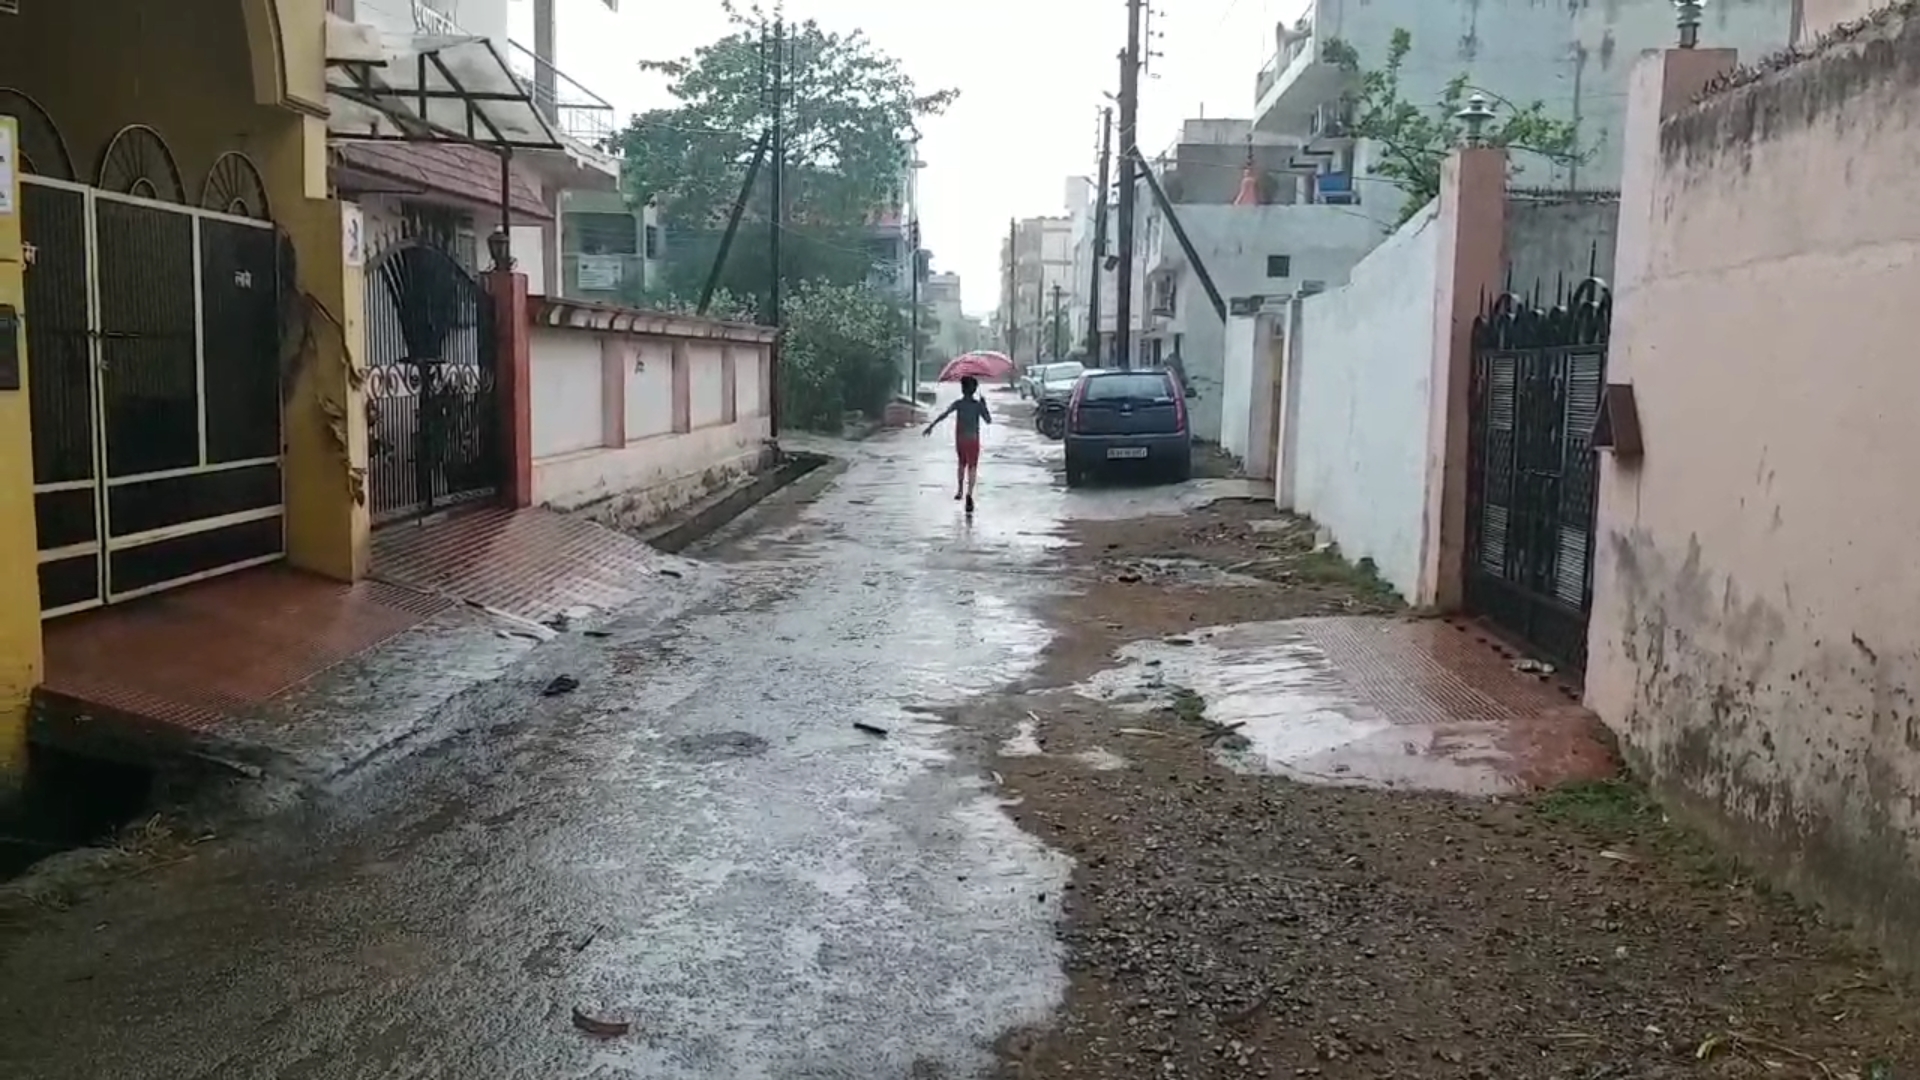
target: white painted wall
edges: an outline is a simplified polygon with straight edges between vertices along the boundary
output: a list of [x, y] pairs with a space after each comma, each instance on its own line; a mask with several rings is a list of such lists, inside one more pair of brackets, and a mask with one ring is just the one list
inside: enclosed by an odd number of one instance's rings
[[1248, 456], [1251, 438], [1252, 388], [1254, 375], [1256, 338], [1259, 331], [1259, 319], [1255, 316], [1230, 316], [1224, 332], [1224, 364], [1220, 445], [1227, 452], [1243, 460]]
[[[1186, 205], [1177, 208], [1182, 226], [1199, 252], [1223, 299], [1258, 296], [1271, 298], [1297, 293], [1304, 282], [1315, 281], [1330, 287], [1345, 281], [1356, 263], [1383, 240], [1379, 224], [1342, 207], [1318, 205], [1278, 205], [1256, 206]], [[1193, 430], [1197, 438], [1220, 443], [1225, 386], [1225, 328], [1212, 307], [1200, 280], [1162, 216], [1156, 210], [1147, 229], [1147, 266], [1167, 260], [1176, 267], [1175, 313], [1153, 333], [1163, 339], [1163, 357], [1172, 355], [1175, 335], [1187, 380], [1197, 396], [1190, 401]], [[1290, 273], [1283, 277], [1268, 276], [1268, 256], [1287, 255]]]
[[[566, 511], [601, 503], [606, 515], [626, 525], [645, 524], [758, 467], [771, 429], [760, 400], [764, 347], [736, 345], [736, 421], [724, 423], [723, 346], [709, 341], [691, 342], [687, 351], [690, 431], [673, 431], [672, 341], [536, 326], [531, 336], [534, 502]], [[609, 427], [608, 378], [603, 352], [608, 347], [627, 368], [624, 406], [627, 426], [624, 445], [609, 445], [620, 433]]]
[[1431, 204], [1353, 269], [1347, 285], [1304, 300], [1297, 358], [1299, 369], [1293, 472], [1294, 508], [1326, 526], [1348, 559], [1373, 558], [1382, 577], [1405, 595], [1414, 594], [1423, 560], [1430, 411], [1429, 390], [1433, 362], [1439, 231]]
[[601, 447], [602, 443], [602, 354], [598, 336], [589, 333], [535, 332], [530, 360], [532, 431], [532, 454], [535, 460]]
[[671, 344], [663, 340], [643, 340], [638, 345], [638, 353], [634, 367], [627, 376], [626, 400], [626, 435], [630, 441], [672, 432], [673, 425], [673, 388]]
[[723, 348], [717, 345], [702, 343], [688, 346], [691, 426], [697, 429], [721, 423], [724, 415], [724, 389]]

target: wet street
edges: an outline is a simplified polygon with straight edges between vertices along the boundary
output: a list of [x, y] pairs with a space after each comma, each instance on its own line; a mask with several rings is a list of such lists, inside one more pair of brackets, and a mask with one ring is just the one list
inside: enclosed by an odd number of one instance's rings
[[[852, 467], [821, 499], [769, 532], [729, 546], [661, 586], [701, 591], [689, 615], [665, 627], [612, 624], [606, 638], [572, 634], [537, 651], [523, 670], [458, 705], [465, 736], [361, 781], [351, 790], [117, 886], [10, 949], [0, 970], [0, 1075], [43, 1077], [887, 1077], [969, 1075], [991, 1064], [990, 1042], [1006, 1029], [1043, 1020], [1065, 987], [1054, 924], [1068, 865], [1006, 819], [976, 763], [956, 757], [949, 737], [924, 711], [1019, 677], [1034, 666], [1048, 637], [1037, 610], [1049, 587], [1037, 564], [1056, 539], [1065, 499], [1032, 432], [1007, 424], [990, 433], [977, 520], [969, 523], [951, 500], [951, 441], [899, 434], [858, 447]], [[572, 1011], [632, 1023], [628, 1036], [597, 1041], [574, 1027]], [[563, 673], [582, 683], [572, 695], [543, 698], [540, 689]], [[1144, 496], [1114, 491], [1106, 501], [1129, 508]]]
[[1397, 598], [1237, 480], [1066, 491], [1058, 454], [1006, 408], [987, 440], [976, 518], [954, 503], [951, 442], [906, 431], [834, 448], [846, 467], [814, 474], [684, 559], [662, 559], [654, 591], [610, 618], [571, 626], [500, 679], [452, 701], [422, 749], [286, 811], [191, 846], [169, 845], [121, 878], [0, 929], [0, 1073], [45, 1080], [563, 1080], [1062, 1080], [1090, 1078], [1671, 1080], [1738, 1077], [1877, 1080], [1920, 1052], [1915, 992], [1818, 915], [1752, 883], [1615, 773], [1606, 742], [1569, 693], [1469, 622], [1406, 618]]

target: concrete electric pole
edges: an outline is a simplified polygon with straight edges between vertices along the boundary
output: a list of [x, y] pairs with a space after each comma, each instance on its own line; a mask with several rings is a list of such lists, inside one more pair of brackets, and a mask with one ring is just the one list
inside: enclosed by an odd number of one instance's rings
[[1115, 349], [1117, 366], [1124, 370], [1132, 367], [1132, 329], [1136, 175], [1135, 154], [1137, 138], [1138, 88], [1141, 59], [1141, 20], [1143, 0], [1127, 0], [1128, 23], [1126, 50], [1121, 54], [1120, 90], [1118, 95], [1120, 142], [1118, 208], [1117, 212], [1118, 248]]
[[1051, 331], [1053, 359], [1057, 361], [1064, 358], [1064, 344], [1063, 339], [1065, 327], [1061, 308], [1064, 288], [1056, 283], [1052, 288], [1052, 306], [1050, 331]]
[[1097, 194], [1093, 242], [1092, 277], [1090, 285], [1086, 353], [1091, 367], [1104, 366], [1101, 331], [1101, 287], [1105, 271], [1109, 198], [1112, 123], [1112, 109], [1103, 107]]
[[1016, 246], [1017, 240], [1017, 220], [1010, 218], [1007, 244], [1005, 324], [1003, 328], [1005, 350], [1008, 360], [1016, 364], [1017, 318]]

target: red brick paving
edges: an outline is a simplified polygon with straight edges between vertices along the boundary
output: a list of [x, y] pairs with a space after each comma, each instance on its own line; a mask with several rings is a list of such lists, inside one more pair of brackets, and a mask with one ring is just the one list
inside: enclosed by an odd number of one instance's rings
[[542, 623], [577, 605], [605, 610], [634, 600], [662, 557], [637, 539], [587, 520], [546, 510], [482, 507], [420, 522], [391, 525], [375, 533], [374, 574], [378, 579], [455, 597]]
[[264, 702], [300, 682], [416, 626], [452, 606], [449, 601], [371, 581], [349, 586], [276, 565], [242, 572], [107, 608], [55, 620], [47, 624], [45, 689], [105, 709], [194, 730], [207, 730], [227, 715]]
[[[1430, 734], [1426, 752], [1439, 761], [1458, 749], [1456, 763], [1488, 767], [1524, 788], [1541, 789], [1572, 781], [1598, 779], [1613, 775], [1619, 767], [1611, 744], [1598, 717], [1571, 700], [1571, 690], [1555, 679], [1516, 671], [1516, 653], [1470, 621], [1333, 618], [1300, 620], [1296, 625], [1326, 656], [1353, 697], [1402, 730]], [[1486, 741], [1497, 752], [1492, 760], [1476, 757], [1470, 747]]]

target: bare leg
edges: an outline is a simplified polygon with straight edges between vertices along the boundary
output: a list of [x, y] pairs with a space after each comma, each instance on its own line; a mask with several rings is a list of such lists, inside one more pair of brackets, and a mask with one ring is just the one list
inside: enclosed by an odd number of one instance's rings
[[977, 484], [978, 470], [978, 465], [969, 465], [965, 471], [965, 493], [968, 500], [972, 499]]
[[956, 464], [956, 493], [954, 497], [955, 501], [961, 500], [964, 494], [968, 469], [964, 461]]

